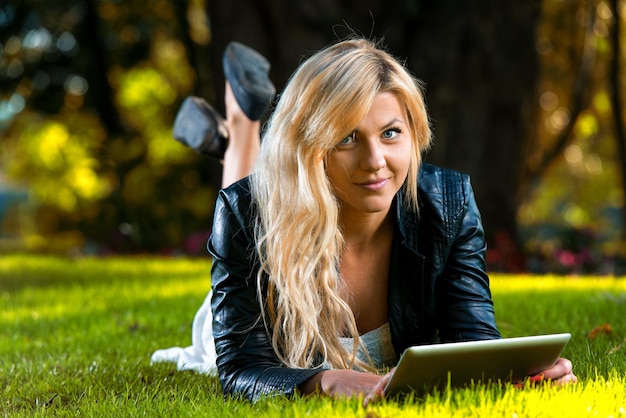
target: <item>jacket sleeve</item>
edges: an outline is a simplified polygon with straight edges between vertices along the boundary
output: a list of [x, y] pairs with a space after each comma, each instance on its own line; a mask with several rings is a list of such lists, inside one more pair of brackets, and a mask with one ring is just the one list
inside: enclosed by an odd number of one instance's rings
[[449, 252], [445, 261], [442, 273], [437, 282], [438, 305], [437, 314], [440, 341], [445, 342], [499, 338], [500, 334], [497, 328], [485, 262], [486, 246], [481, 218], [470, 183], [469, 176], [456, 173], [461, 177], [460, 181], [449, 183], [455, 190], [456, 198], [449, 200], [459, 202], [458, 210], [449, 207], [448, 220], [450, 224], [450, 235], [451, 243]]
[[213, 333], [217, 355], [217, 366], [220, 381], [224, 394], [242, 396], [253, 401], [264, 395], [284, 394], [288, 396], [294, 393], [297, 386], [321, 370], [319, 369], [291, 369], [283, 366], [275, 354], [263, 321], [257, 294], [257, 268], [254, 252], [249, 200], [248, 194], [243, 198], [240, 193], [242, 189], [238, 184], [239, 192], [233, 187], [220, 192], [217, 200], [212, 233], [208, 243], [208, 249], [213, 258], [211, 277], [213, 295], [211, 305], [213, 316]]

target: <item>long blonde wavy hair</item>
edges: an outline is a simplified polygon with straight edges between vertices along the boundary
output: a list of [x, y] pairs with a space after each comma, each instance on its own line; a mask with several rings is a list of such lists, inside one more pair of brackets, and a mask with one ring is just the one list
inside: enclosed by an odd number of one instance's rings
[[[252, 196], [258, 208], [255, 230], [260, 269], [257, 279], [263, 318], [270, 333], [274, 351], [286, 366], [298, 368], [314, 367], [325, 361], [335, 368], [359, 368], [371, 370], [371, 366], [356, 359], [359, 337], [353, 313], [341, 296], [342, 282], [338, 268], [345, 243], [339, 226], [339, 203], [325, 174], [325, 158], [341, 139], [350, 134], [367, 113], [376, 95], [383, 92], [392, 92], [405, 107], [413, 148], [413, 152], [408, 175], [403, 188], [409, 208], [417, 211], [417, 176], [422, 153], [430, 144], [431, 132], [420, 83], [395, 59], [376, 43], [365, 39], [347, 39], [317, 52], [299, 66], [284, 89], [264, 131], [262, 148], [251, 178]], [[341, 334], [353, 337], [355, 342], [351, 353], [341, 345], [339, 338]]]

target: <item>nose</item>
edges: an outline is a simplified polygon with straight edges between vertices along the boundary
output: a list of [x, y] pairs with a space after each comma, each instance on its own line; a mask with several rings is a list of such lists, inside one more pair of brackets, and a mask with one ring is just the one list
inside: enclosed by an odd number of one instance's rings
[[361, 168], [367, 171], [378, 171], [386, 166], [386, 159], [384, 151], [383, 146], [378, 140], [370, 140], [362, 142], [361, 163], [360, 161]]

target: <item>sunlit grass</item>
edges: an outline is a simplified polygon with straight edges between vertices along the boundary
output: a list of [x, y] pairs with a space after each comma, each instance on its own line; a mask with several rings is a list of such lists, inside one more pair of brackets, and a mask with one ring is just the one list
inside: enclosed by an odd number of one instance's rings
[[150, 259], [146, 258], [68, 259], [49, 257], [5, 255], [0, 262], [0, 416], [76, 415], [95, 416], [290, 416], [359, 417], [486, 416], [497, 417], [556, 416], [601, 416], [626, 417], [626, 319], [626, 280], [604, 277], [578, 278], [492, 275], [492, 288], [499, 328], [505, 337], [558, 332], [572, 332], [572, 339], [564, 354], [574, 362], [576, 372], [581, 379], [580, 384], [564, 387], [541, 386], [521, 390], [510, 387], [478, 387], [445, 391], [401, 402], [388, 400], [364, 409], [358, 400], [292, 399], [274, 398], [253, 404], [223, 397], [216, 378], [188, 372], [177, 372], [173, 364], [149, 364], [150, 355], [156, 349], [174, 346], [185, 346], [191, 343], [191, 321], [209, 289], [210, 260], [206, 259]]
[[504, 337], [566, 332], [572, 333], [572, 339], [563, 354], [574, 361], [577, 375], [582, 378], [594, 377], [596, 373], [606, 376], [613, 370], [626, 371], [626, 278], [594, 277], [520, 276], [495, 275], [492, 279], [492, 289], [499, 329]]

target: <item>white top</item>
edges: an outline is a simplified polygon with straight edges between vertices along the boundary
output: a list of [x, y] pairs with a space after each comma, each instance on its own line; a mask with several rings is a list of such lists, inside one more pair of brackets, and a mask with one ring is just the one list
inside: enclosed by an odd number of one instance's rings
[[[360, 336], [360, 344], [357, 353], [357, 358], [362, 361], [368, 363], [368, 359], [363, 349], [364, 346], [372, 361], [375, 368], [394, 367], [397, 362], [396, 354], [392, 344], [389, 322], [378, 328], [370, 331]], [[341, 344], [351, 353], [353, 349], [353, 338], [347, 337], [340, 337]]]

